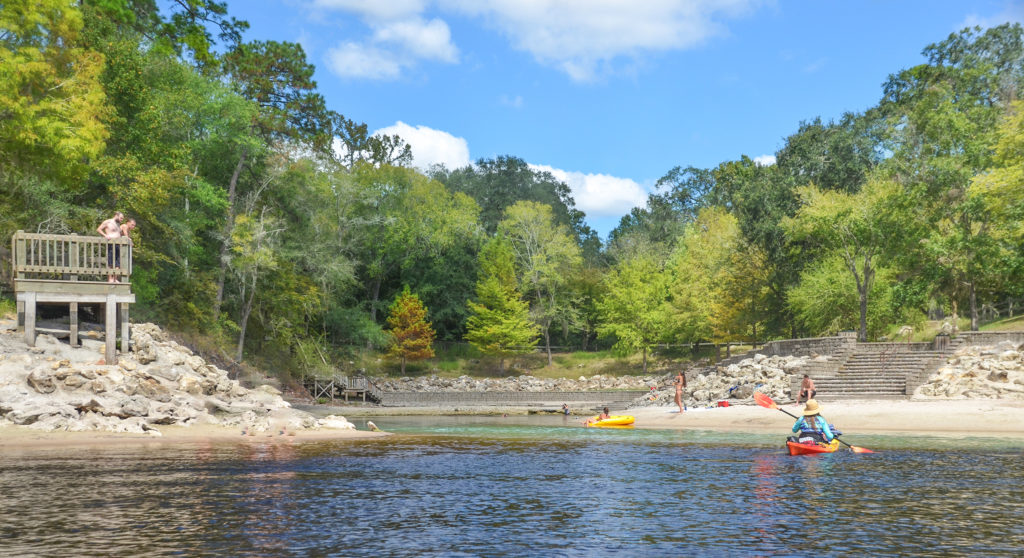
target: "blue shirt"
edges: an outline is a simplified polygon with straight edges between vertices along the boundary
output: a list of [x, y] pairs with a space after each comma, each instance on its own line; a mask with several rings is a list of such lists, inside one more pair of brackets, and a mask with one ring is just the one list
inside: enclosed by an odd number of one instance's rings
[[834, 437], [835, 437], [830, 428], [826, 420], [819, 416], [817, 416], [817, 420], [815, 421], [816, 427], [813, 427], [805, 421], [806, 416], [799, 418], [794, 425], [792, 431], [797, 432], [801, 430], [820, 432], [829, 443]]

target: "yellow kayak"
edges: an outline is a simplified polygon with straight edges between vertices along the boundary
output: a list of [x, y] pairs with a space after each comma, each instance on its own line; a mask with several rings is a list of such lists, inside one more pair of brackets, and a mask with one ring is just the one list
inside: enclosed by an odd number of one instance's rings
[[635, 420], [635, 417], [630, 415], [613, 415], [606, 419], [598, 420], [598, 416], [593, 417], [587, 422], [587, 426], [596, 427], [607, 427], [628, 426], [633, 424]]

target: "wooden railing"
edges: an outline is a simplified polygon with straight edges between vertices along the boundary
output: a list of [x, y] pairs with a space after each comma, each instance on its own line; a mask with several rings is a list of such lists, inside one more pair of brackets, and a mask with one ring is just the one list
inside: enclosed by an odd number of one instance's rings
[[61, 280], [106, 282], [111, 275], [121, 282], [128, 282], [132, 269], [132, 246], [130, 238], [107, 239], [96, 236], [41, 234], [18, 231], [12, 236], [12, 274], [16, 284], [19, 279], [32, 280]]

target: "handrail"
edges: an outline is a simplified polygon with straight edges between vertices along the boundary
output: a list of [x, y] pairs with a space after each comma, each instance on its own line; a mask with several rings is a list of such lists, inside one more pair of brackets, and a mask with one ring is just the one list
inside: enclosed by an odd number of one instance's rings
[[91, 236], [29, 233], [19, 230], [12, 237], [12, 274], [16, 287], [19, 280], [41, 280], [106, 281], [111, 275], [126, 283], [132, 272], [132, 241], [126, 237], [113, 239]]

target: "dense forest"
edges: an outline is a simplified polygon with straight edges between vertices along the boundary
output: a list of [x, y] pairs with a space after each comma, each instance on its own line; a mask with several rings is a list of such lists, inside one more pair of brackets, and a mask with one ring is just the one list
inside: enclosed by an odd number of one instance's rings
[[365, 124], [326, 105], [301, 46], [291, 42], [243, 41], [247, 24], [230, 16], [226, 4], [209, 0], [175, 0], [161, 13], [155, 0], [13, 0], [0, 11], [0, 238], [17, 231], [89, 234], [117, 209], [134, 218], [136, 316], [209, 338], [234, 356], [293, 371], [329, 371], [355, 351], [388, 351], [396, 338], [397, 311], [425, 314], [438, 341], [470, 343], [496, 360], [537, 347], [610, 348], [643, 356], [660, 344], [738, 341], [821, 335], [852, 328], [865, 340], [942, 315], [964, 316], [976, 328], [982, 311], [1024, 296], [1024, 114], [1024, 36], [1018, 24], [963, 30], [924, 48], [921, 65], [888, 70], [874, 107], [827, 121], [816, 117], [796, 124], [771, 165], [759, 165], [745, 155], [704, 170], [685, 163], [665, 171], [647, 205], [626, 215], [604, 243], [586, 224], [567, 185], [512, 155], [483, 159], [466, 168], [414, 170], [409, 146], [400, 137], [371, 136]]

